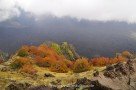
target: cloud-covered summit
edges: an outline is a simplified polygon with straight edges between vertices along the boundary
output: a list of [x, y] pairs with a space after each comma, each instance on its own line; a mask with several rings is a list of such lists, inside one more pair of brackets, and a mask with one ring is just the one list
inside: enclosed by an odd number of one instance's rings
[[94, 20], [103, 21], [111, 21], [109, 20], [121, 21], [132, 22], [130, 23], [136, 22], [136, 0], [0, 0], [0, 21], [3, 21], [9, 19], [13, 17], [16, 17], [20, 15], [20, 8], [26, 12], [32, 13], [36, 18], [40, 17], [41, 16], [49, 14], [54, 15], [58, 17], [68, 16], [73, 17], [80, 19]]

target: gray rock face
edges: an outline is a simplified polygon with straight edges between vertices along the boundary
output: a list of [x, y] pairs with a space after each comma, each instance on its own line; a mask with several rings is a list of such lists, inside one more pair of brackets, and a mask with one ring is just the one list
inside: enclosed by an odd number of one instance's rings
[[98, 80], [93, 80], [95, 81], [91, 81], [92, 87], [90, 87], [90, 90], [113, 90], [113, 89], [107, 86], [102, 85]]
[[[110, 80], [112, 80], [111, 83], [112, 84], [108, 86], [112, 87], [110, 86], [114, 85], [121, 90], [136, 90], [136, 71], [135, 73], [136, 67], [136, 62], [133, 61], [133, 60], [129, 60], [125, 63], [119, 63], [115, 65], [111, 66], [108, 66], [105, 71], [103, 75], [106, 77], [104, 78], [107, 78], [106, 82], [110, 82]], [[113, 90], [116, 90], [114, 87]], [[101, 81], [103, 80], [98, 80]]]
[[124, 76], [128, 76], [129, 74], [133, 74], [135, 71], [133, 63], [134, 64], [131, 60], [128, 60], [127, 63], [117, 63], [116, 65], [112, 66], [107, 66], [105, 72], [104, 71], [104, 76], [111, 78], [114, 78]]

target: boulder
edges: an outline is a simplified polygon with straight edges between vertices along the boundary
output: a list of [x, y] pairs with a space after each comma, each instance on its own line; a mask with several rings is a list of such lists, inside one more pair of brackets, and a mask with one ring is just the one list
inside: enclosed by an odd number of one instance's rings
[[99, 75], [99, 71], [95, 71], [93, 74], [94, 77], [98, 77]]
[[74, 86], [76, 87], [74, 87], [75, 89], [76, 90], [90, 90], [91, 84], [91, 80], [90, 80], [85, 77], [84, 78], [78, 79], [77, 80]]
[[116, 76], [115, 72], [111, 71], [105, 71], [104, 74], [104, 76], [111, 78], [116, 78]]
[[107, 72], [108, 71], [112, 71], [110, 70], [114, 71], [114, 66], [110, 65], [106, 67]]
[[90, 85], [91, 83], [91, 81], [85, 77], [84, 78], [78, 79], [77, 80], [75, 84], [78, 85]]
[[55, 77], [55, 76], [49, 73], [45, 73], [44, 76], [45, 77]]

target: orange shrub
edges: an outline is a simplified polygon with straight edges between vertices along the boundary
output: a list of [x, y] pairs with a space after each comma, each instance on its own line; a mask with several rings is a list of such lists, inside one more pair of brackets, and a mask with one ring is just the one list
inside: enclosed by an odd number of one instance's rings
[[33, 66], [29, 64], [25, 64], [20, 70], [22, 72], [27, 73], [33, 75], [37, 73], [37, 72], [36, 68], [35, 70]]
[[107, 66], [105, 65], [109, 64], [109, 58], [101, 57], [97, 57], [99, 58], [94, 58], [89, 61], [95, 66]]
[[133, 55], [131, 53], [127, 51], [123, 51], [122, 54], [123, 57], [129, 58]]
[[29, 48], [29, 52], [32, 54], [37, 55], [39, 53], [37, 47], [35, 46], [30, 46]]
[[65, 59], [66, 60], [61, 61], [65, 63], [68, 68], [72, 69], [73, 67], [73, 62], [69, 60]]
[[117, 57], [118, 61], [116, 62], [125, 62], [126, 60], [127, 59], [121, 56], [119, 56]]
[[110, 58], [100, 57], [91, 59], [90, 61], [93, 65], [94, 66], [104, 66], [114, 64], [120, 62], [125, 62], [126, 60], [127, 59], [121, 56], [119, 56], [114, 58]]
[[32, 64], [32, 61], [30, 59], [21, 57], [22, 58], [16, 59], [13, 63], [12, 61], [11, 66], [13, 69], [17, 69], [22, 67], [23, 65], [28, 64]]
[[52, 64], [56, 62], [53, 58], [52, 60], [50, 57], [41, 58], [43, 57], [36, 56], [35, 60], [37, 65], [43, 67], [50, 67], [51, 65]]
[[68, 68], [64, 62], [58, 61], [57, 62], [51, 65], [50, 70], [50, 71], [54, 72], [63, 73], [67, 73], [69, 69]]
[[77, 61], [75, 62], [73, 68], [73, 72], [78, 73], [86, 71], [90, 69], [90, 65], [87, 59], [86, 58], [82, 58], [82, 59], [75, 60]]

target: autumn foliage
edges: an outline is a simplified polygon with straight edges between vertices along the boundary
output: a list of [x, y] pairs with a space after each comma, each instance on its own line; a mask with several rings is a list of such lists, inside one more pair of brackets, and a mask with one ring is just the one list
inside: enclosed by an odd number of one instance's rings
[[22, 72], [27, 73], [33, 75], [37, 73], [37, 70], [35, 69], [34, 68], [31, 64], [25, 64], [25, 66], [24, 64], [20, 70]]
[[63, 73], [69, 72], [68, 71], [70, 70], [76, 73], [84, 72], [85, 71], [90, 70], [92, 66], [105, 66], [113, 64], [120, 62], [125, 62], [127, 57], [131, 56], [131, 54], [127, 51], [122, 52], [122, 54], [112, 58], [105, 57], [101, 57], [93, 58], [88, 60], [87, 58], [80, 58], [74, 61], [68, 60], [64, 55], [60, 54], [57, 52], [52, 48], [44, 44], [43, 44], [39, 46], [23, 46], [17, 53], [18, 57], [19, 55], [20, 57], [14, 61], [11, 65], [12, 68], [16, 69], [20, 69], [22, 71], [20, 72], [25, 72], [31, 74], [37, 73], [35, 72], [37, 71], [33, 68], [32, 64], [34, 64], [40, 67], [50, 68], [48, 69], [54, 72]]
[[90, 69], [90, 65], [87, 59], [85, 58], [80, 59], [76, 60], [75, 64], [74, 62], [73, 72], [78, 73], [86, 71]]
[[131, 53], [127, 51], [123, 51], [122, 54], [122, 56], [127, 57], [125, 58], [129, 58], [133, 56], [132, 55]]
[[91, 59], [90, 62], [91, 64], [92, 62], [93, 66], [104, 66], [114, 64], [119, 62], [123, 62], [126, 61], [126, 58], [125, 58], [120, 55], [120, 56], [112, 58], [100, 57]]
[[11, 67], [14, 69], [18, 69], [22, 67], [24, 65], [28, 64], [32, 64], [32, 61], [30, 59], [22, 57], [20, 57], [20, 58], [15, 60], [15, 61], [11, 63]]
[[36, 56], [35, 59], [36, 64], [41, 67], [50, 67], [54, 62], [55, 64], [56, 60], [52, 59], [49, 57], [41, 58], [43, 57]]
[[67, 73], [68, 72], [68, 68], [66, 64], [64, 62], [58, 61], [57, 62], [52, 64], [50, 68], [51, 71], [61, 73]]
[[21, 46], [23, 47], [19, 50], [17, 55], [21, 57], [25, 57], [28, 56], [28, 52], [29, 50], [28, 46]]

